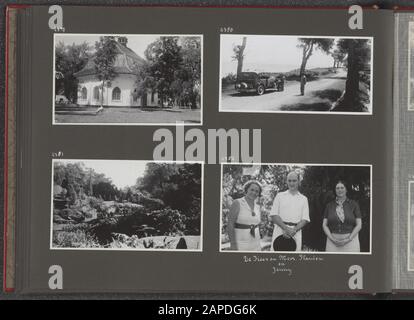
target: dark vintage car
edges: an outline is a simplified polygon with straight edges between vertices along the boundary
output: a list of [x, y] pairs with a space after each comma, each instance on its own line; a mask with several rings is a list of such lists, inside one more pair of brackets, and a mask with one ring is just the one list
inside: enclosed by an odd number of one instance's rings
[[241, 72], [237, 77], [235, 85], [235, 89], [240, 92], [255, 92], [259, 95], [264, 94], [267, 89], [274, 89], [278, 91], [284, 91], [284, 77], [282, 74], [268, 73], [245, 72]]

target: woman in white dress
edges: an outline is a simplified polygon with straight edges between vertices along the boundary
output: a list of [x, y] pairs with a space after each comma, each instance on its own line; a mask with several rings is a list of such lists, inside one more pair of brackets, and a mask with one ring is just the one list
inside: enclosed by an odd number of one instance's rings
[[231, 206], [228, 219], [227, 231], [229, 236], [231, 245], [230, 249], [240, 251], [261, 251], [259, 226], [261, 218], [260, 206], [256, 203], [257, 198], [261, 196], [262, 188], [259, 182], [251, 180], [244, 185], [245, 196], [241, 198], [234, 200]]

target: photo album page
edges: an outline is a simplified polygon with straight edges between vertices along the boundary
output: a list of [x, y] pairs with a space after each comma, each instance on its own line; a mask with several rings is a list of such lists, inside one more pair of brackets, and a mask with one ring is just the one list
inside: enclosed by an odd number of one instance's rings
[[393, 98], [394, 102], [394, 183], [393, 187], [394, 197], [393, 246], [393, 289], [400, 290], [414, 290], [414, 152], [414, 71], [414, 14], [410, 12], [396, 12], [395, 17], [394, 92]]
[[[144, 7], [33, 6], [19, 10], [17, 56], [21, 63], [18, 73], [26, 75], [18, 83], [17, 163], [23, 164], [16, 193], [20, 201], [16, 208], [16, 289], [24, 293], [43, 292], [335, 292], [366, 293], [392, 291], [393, 236], [393, 93], [394, 11], [363, 9], [363, 27], [352, 27], [352, 16], [347, 9], [313, 9]], [[410, 171], [412, 181], [407, 185], [414, 200], [414, 171]], [[25, 55], [19, 53], [19, 48], [27, 49]]]

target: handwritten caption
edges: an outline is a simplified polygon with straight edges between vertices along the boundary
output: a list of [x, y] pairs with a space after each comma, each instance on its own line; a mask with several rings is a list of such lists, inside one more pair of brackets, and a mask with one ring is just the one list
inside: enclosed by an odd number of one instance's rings
[[293, 274], [292, 264], [299, 262], [307, 262], [311, 263], [324, 261], [323, 257], [311, 255], [301, 254], [293, 256], [282, 254], [270, 257], [266, 257], [254, 255], [250, 256], [244, 255], [243, 260], [244, 263], [272, 263], [272, 268], [271, 270], [272, 274], [282, 273], [286, 273], [288, 276], [292, 276]]

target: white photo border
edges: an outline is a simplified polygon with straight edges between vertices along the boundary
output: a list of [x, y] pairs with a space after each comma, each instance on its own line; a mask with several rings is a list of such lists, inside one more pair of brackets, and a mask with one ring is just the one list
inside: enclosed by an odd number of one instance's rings
[[[66, 159], [53, 158], [51, 164], [51, 180], [50, 215], [50, 229], [49, 250], [64, 251], [108, 251], [117, 252], [121, 251], [132, 252], [203, 252], [204, 214], [204, 162], [198, 161], [173, 161], [141, 160], [119, 159]], [[200, 224], [200, 244], [199, 249], [148, 249], [126, 248], [62, 248], [53, 246], [53, 199], [54, 177], [54, 164], [57, 162], [65, 162], [70, 162], [105, 161], [133, 161], [147, 163], [163, 163], [186, 164], [201, 164], [201, 201]]]
[[[261, 34], [262, 35], [254, 34], [220, 34], [220, 41], [219, 45], [220, 49], [219, 64], [219, 93], [218, 110], [219, 112], [238, 113], [253, 113], [258, 114], [262, 113], [279, 114], [314, 114], [321, 115], [319, 114], [338, 115], [354, 115], [371, 116], [374, 114], [373, 105], [373, 90], [374, 80], [373, 76], [374, 72], [374, 37], [370, 36], [361, 37], [345, 36], [331, 36], [287, 35]], [[267, 110], [254, 110], [224, 110], [222, 107], [222, 61], [221, 51], [222, 45], [222, 41], [223, 37], [232, 37], [234, 36], [254, 36], [277, 37], [304, 38], [330, 38], [353, 39], [367, 39], [371, 40], [371, 57], [370, 94], [370, 112], [340, 112], [318, 111], [287, 111], [273, 110], [275, 111]]]
[[[244, 163], [236, 162], [234, 163], [229, 162], [225, 163], [221, 163], [220, 174], [220, 216], [219, 237], [219, 253], [240, 254], [289, 254], [302, 255], [300, 254], [313, 255], [372, 255], [372, 243], [373, 233], [372, 235], [373, 225], [372, 207], [373, 199], [373, 164], [331, 164], [309, 163]], [[223, 205], [222, 203], [223, 199], [222, 195], [223, 189], [222, 183], [223, 179], [223, 165], [255, 165], [260, 166], [264, 165], [285, 166], [318, 166], [325, 167], [329, 166], [356, 167], [370, 167], [370, 229], [369, 252], [326, 252], [320, 251], [316, 252], [312, 251], [249, 251], [223, 250], [222, 247], [221, 240], [223, 224], [222, 219], [222, 209]]]
[[411, 31], [412, 25], [414, 25], [414, 21], [409, 21], [408, 24], [408, 59], [407, 57], [408, 63], [408, 68], [407, 75], [408, 73], [407, 82], [407, 87], [408, 85], [407, 94], [407, 110], [410, 111], [414, 111], [414, 107], [411, 107], [412, 86], [411, 85], [411, 52], [414, 48], [412, 48], [411, 43], [411, 36], [413, 36], [414, 38], [414, 32]]
[[[132, 126], [203, 126], [203, 119], [204, 103], [203, 99], [204, 83], [204, 35], [202, 34], [131, 34], [89, 33], [53, 33], [53, 50], [52, 95], [52, 125], [61, 126]], [[200, 77], [201, 81], [200, 86], [201, 86], [200, 101], [200, 122], [194, 123], [190, 122], [186, 123], [184, 121], [180, 121], [172, 123], [147, 123], [143, 122], [135, 123], [105, 123], [107, 122], [99, 123], [87, 123], [89, 122], [81, 123], [82, 122], [76, 123], [62, 123], [56, 122], [55, 107], [55, 80], [56, 55], [55, 51], [56, 47], [56, 37], [69, 36], [77, 36], [75, 35], [88, 36], [160, 36], [171, 37], [175, 36], [180, 37], [200, 37], [201, 41], [200, 53], [201, 55], [201, 72]]]

